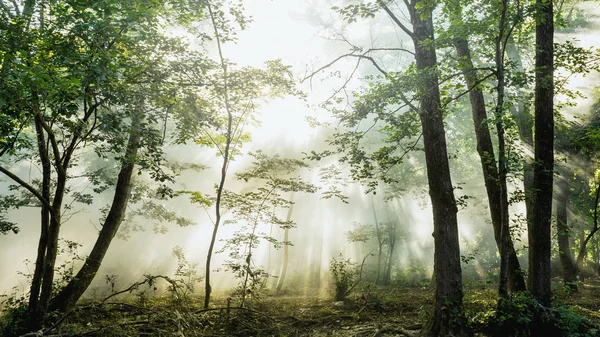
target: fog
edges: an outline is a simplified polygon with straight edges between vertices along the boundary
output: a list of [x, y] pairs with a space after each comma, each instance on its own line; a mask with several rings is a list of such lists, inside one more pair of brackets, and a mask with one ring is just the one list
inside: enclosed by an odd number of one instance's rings
[[[308, 162], [311, 167], [298, 172], [303, 178], [323, 188], [314, 194], [297, 193], [292, 197], [295, 203], [291, 216], [298, 226], [290, 230], [289, 266], [286, 284], [307, 294], [326, 294], [329, 281], [328, 270], [331, 259], [340, 256], [360, 263], [366, 255], [371, 269], [376, 260], [373, 239], [366, 243], [348, 241], [347, 232], [356, 228], [356, 224], [368, 224], [396, 222], [399, 238], [395, 248], [392, 273], [422, 282], [431, 274], [433, 267], [432, 213], [427, 192], [423, 154], [419, 150], [409, 155], [399, 172], [405, 174], [406, 186], [388, 186], [382, 183], [371, 193], [366, 193], [368, 188], [350, 180], [340, 189], [348, 198], [348, 204], [336, 198], [323, 199], [324, 187], [319, 175], [321, 169], [336, 162], [335, 158]], [[246, 2], [246, 9], [254, 19], [247, 30], [241, 33], [237, 43], [225, 45], [224, 54], [238, 64], [259, 67], [265, 60], [281, 58], [285, 64], [291, 64], [298, 80], [349, 50], [348, 42], [340, 40], [341, 34], [355, 45], [386, 47], [401, 41], [406, 45], [411, 45], [400, 32], [392, 30], [383, 16], [367, 23], [342, 25], [328, 6], [318, 1], [295, 2], [251, 0]], [[124, 288], [148, 274], [172, 275], [177, 267], [177, 258], [171, 253], [175, 247], [181, 247], [189, 261], [196, 263], [199, 274], [203, 274], [212, 225], [207, 213], [214, 211], [190, 203], [187, 197], [180, 196], [169, 200], [160, 201], [169, 209], [191, 220], [194, 224], [184, 227], [138, 219], [135, 227], [142, 229], [123, 232], [128, 238], [120, 237], [114, 240], [87, 296], [110, 291], [105, 275], [118, 275], [117, 288]], [[265, 104], [260, 108], [262, 125], [249, 129], [253, 139], [241, 149], [243, 153], [230, 165], [226, 188], [235, 191], [250, 189], [252, 185], [236, 180], [235, 173], [249, 167], [252, 158], [247, 153], [259, 150], [271, 155], [301, 159], [312, 150], [326, 149], [326, 139], [332, 132], [331, 128], [309, 126], [307, 116], [326, 122], [336, 123], [319, 105], [348, 77], [357, 60], [344, 60], [327, 71], [342, 71], [340, 79], [318, 76], [300, 85], [307, 95], [306, 101], [296, 98], [281, 98]], [[446, 120], [452, 131], [448, 138], [454, 184], [461, 187], [456, 193], [457, 197], [468, 195], [467, 204], [459, 212], [461, 248], [464, 256], [477, 253], [480, 258], [465, 266], [465, 276], [485, 278], [491, 270], [481, 262], [485, 254], [495, 257], [495, 248], [481, 171], [476, 153], [470, 111], [458, 111]], [[0, 294], [28, 291], [27, 274], [33, 273], [33, 265], [24, 261], [34, 261], [39, 232], [39, 209], [23, 208], [9, 212], [9, 218], [19, 224], [21, 233], [0, 236]], [[193, 145], [178, 145], [171, 143], [164, 150], [170, 160], [205, 165], [206, 169], [198, 172], [188, 171], [177, 177], [173, 190], [193, 190], [211, 194], [219, 177], [219, 159], [215, 150]], [[100, 226], [101, 209], [111, 200], [109, 194], [95, 197], [93, 205], [76, 212], [61, 228], [62, 238], [80, 243], [79, 254], [83, 256], [90, 251]], [[596, 98], [593, 92], [599, 77], [570, 76], [569, 86], [589, 96], [567, 111], [568, 118], [585, 117]], [[261, 265], [273, 276], [279, 275], [283, 251], [263, 242], [254, 253], [255, 265]], [[225, 251], [213, 257], [213, 286], [216, 292], [227, 292], [239, 282], [222, 265], [228, 256]], [[580, 46], [593, 46], [600, 38], [600, 21], [594, 16], [592, 25], [572, 32], [556, 34], [558, 42], [576, 37]], [[380, 60], [387, 69], [402, 69], [412, 60], [410, 54], [383, 54]], [[354, 79], [348, 82], [348, 89], [358, 89], [362, 83], [361, 76], [374, 73], [369, 63], [362, 63]], [[236, 229], [236, 225], [224, 224], [218, 232], [217, 252], [223, 247], [223, 239], [230, 237]], [[35, 177], [37, 168], [24, 162], [17, 170], [22, 177]], [[258, 230], [282, 239], [284, 230], [261, 224]], [[511, 210], [512, 215], [524, 214], [524, 204], [515, 204]], [[585, 3], [585, 12], [598, 11], [597, 4]], [[2, 176], [0, 193], [6, 193], [8, 181]], [[265, 284], [271, 288], [278, 281], [272, 277]], [[61, 255], [57, 264], [70, 260], [69, 256]], [[278, 215], [285, 217], [287, 209], [278, 209]], [[201, 293], [202, 286], [199, 282], [196, 292]]]

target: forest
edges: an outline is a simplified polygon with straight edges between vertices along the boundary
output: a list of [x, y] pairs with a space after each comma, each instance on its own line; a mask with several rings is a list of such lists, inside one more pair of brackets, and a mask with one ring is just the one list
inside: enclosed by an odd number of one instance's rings
[[565, 0], [0, 0], [0, 336], [355, 336], [368, 337], [403, 336], [600, 337], [600, 233], [600, 1]]

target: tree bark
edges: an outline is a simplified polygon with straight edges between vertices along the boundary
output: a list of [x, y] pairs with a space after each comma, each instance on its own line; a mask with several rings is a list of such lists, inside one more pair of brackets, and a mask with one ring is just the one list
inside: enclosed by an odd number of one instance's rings
[[143, 117], [140, 113], [136, 113], [132, 118], [132, 124], [125, 154], [117, 180], [113, 200], [111, 206], [95, 244], [90, 254], [86, 259], [84, 264], [77, 274], [52, 300], [50, 306], [50, 310], [58, 310], [64, 312], [73, 308], [77, 302], [91, 283], [95, 276], [109, 247], [121, 224], [125, 214], [132, 186], [132, 177], [138, 150], [140, 146], [141, 132], [141, 124]]
[[[436, 290], [433, 316], [423, 331], [428, 336], [466, 336], [463, 306], [462, 276], [458, 235], [457, 210], [450, 173], [439, 87], [436, 52], [434, 44], [433, 5], [418, 9], [416, 0], [404, 1], [407, 4], [413, 30], [411, 35], [415, 51], [416, 68], [420, 75], [417, 97], [420, 105], [419, 114], [422, 125], [429, 191], [432, 204], [434, 228], [434, 268]], [[377, 2], [386, 12], [403, 30], [408, 31], [382, 0]]]
[[[530, 105], [519, 101], [518, 103], [511, 106], [511, 112], [516, 122], [519, 132], [520, 141], [533, 148], [533, 123], [530, 109]], [[533, 160], [529, 155], [525, 155], [523, 166], [523, 189], [525, 197], [526, 215], [527, 229], [531, 228], [533, 221], [533, 210], [535, 206], [535, 197], [533, 189]], [[524, 72], [523, 62], [520, 53], [514, 40], [511, 35], [507, 41], [506, 51], [508, 57], [515, 65], [517, 72]]]
[[[585, 233], [585, 229], [582, 228], [580, 234], [580, 244], [579, 251], [577, 256], [576, 265], [580, 271], [580, 281], [585, 281], [584, 265], [584, 261], [587, 254], [587, 246], [590, 240], [600, 229], [598, 221], [599, 214], [598, 213], [598, 208], [600, 201], [600, 188], [597, 187], [595, 192], [594, 205], [593, 216], [593, 220], [594, 226], [590, 232], [586, 237]], [[595, 184], [598, 186], [599, 181]]]
[[[470, 52], [470, 48], [467, 40], [463, 38], [457, 38], [454, 43], [459, 57], [459, 66], [466, 82], [470, 100], [477, 144], [477, 150], [480, 158], [488, 200], [492, 225], [494, 232], [494, 236], [499, 252], [502, 248], [502, 228], [503, 224], [502, 217], [501, 190], [498, 182], [500, 181], [495, 159], [494, 149], [487, 121], [487, 115], [483, 93], [481, 89], [476, 86], [479, 80], [475, 71]], [[526, 287], [512, 239], [508, 235], [506, 246], [506, 250], [508, 258], [508, 281], [509, 290], [513, 292], [518, 291], [524, 291]]]
[[[290, 228], [286, 226], [284, 230], [284, 243], [283, 250], [284, 248], [282, 265], [276, 289], [276, 293], [280, 292], [283, 286], [286, 277], [288, 265], [289, 255], [289, 232]], [[293, 203], [288, 210], [286, 218], [286, 222], [290, 222], [293, 210]]]
[[[41, 289], [41, 285], [43, 274], [43, 270], [50, 220], [50, 212], [48, 206], [42, 204], [41, 210], [40, 227], [40, 234], [34, 272], [32, 279], [29, 298], [28, 308], [30, 315], [33, 330], [37, 330], [41, 327], [42, 315], [42, 311], [39, 305], [39, 297]], [[39, 154], [42, 167], [42, 189], [41, 194], [44, 199], [50, 200], [51, 166], [46, 141], [40, 120], [41, 116], [37, 115], [35, 120], [35, 124]]]
[[508, 264], [509, 260], [508, 255], [508, 249], [510, 240], [509, 219], [509, 209], [507, 179], [507, 168], [506, 147], [505, 132], [503, 120], [504, 114], [505, 82], [505, 66], [504, 57], [505, 53], [504, 46], [504, 42], [510, 32], [507, 32], [507, 20], [508, 0], [503, 0], [498, 34], [495, 43], [495, 55], [497, 86], [496, 87], [497, 100], [495, 112], [496, 126], [498, 142], [498, 183], [500, 187], [500, 209], [501, 221], [500, 267], [498, 291], [500, 297], [504, 299], [508, 299]]
[[389, 249], [388, 253], [388, 257], [386, 262], [386, 266], [384, 270], [383, 283], [385, 285], [391, 284], [391, 269], [392, 265], [393, 257], [396, 241], [396, 222], [392, 225], [390, 224], [387, 229]]
[[373, 199], [372, 198], [371, 203], [374, 218], [376, 235], [377, 239], [378, 247], [377, 272], [376, 277], [375, 284], [380, 285], [381, 275], [382, 254], [383, 244], [384, 244], [378, 221], [376, 212]]
[[557, 237], [559, 249], [559, 254], [562, 270], [564, 286], [570, 290], [577, 291], [576, 276], [576, 267], [571, 253], [570, 244], [570, 230], [568, 224], [568, 198], [569, 190], [569, 171], [564, 168], [561, 171], [561, 176], [556, 185], [557, 188], [556, 203]]
[[586, 251], [586, 246], [585, 239], [586, 237], [584, 228], [581, 228], [579, 232], [579, 248], [577, 257], [576, 261], [576, 265], [579, 271], [579, 281], [581, 282], [585, 282], [585, 278], [586, 278], [584, 271], [584, 262], [587, 249]]
[[204, 310], [209, 307], [212, 289], [210, 281], [211, 271], [211, 262], [214, 248], [221, 219], [221, 201], [231, 155], [230, 152], [233, 140], [233, 116], [229, 104], [228, 81], [228, 74], [226, 65], [221, 46], [221, 39], [219, 34], [215, 17], [209, 3], [207, 7], [210, 15], [218, 51], [221, 68], [223, 75], [223, 98], [228, 119], [227, 126], [226, 141], [223, 156], [223, 160], [221, 170], [221, 175], [217, 190], [217, 195], [215, 205], [215, 221], [206, 259], [205, 268], [205, 287]]
[[552, 197], [554, 160], [553, 148], [554, 137], [553, 100], [554, 96], [553, 71], [553, 37], [554, 33], [553, 16], [553, 0], [536, 0], [536, 25], [535, 96], [534, 174], [533, 189], [535, 193], [535, 206], [533, 210], [532, 222], [528, 228], [529, 244], [529, 288], [531, 293], [543, 306], [551, 306], [551, 294], [550, 281], [551, 275], [550, 264]]
[[61, 222], [61, 212], [67, 180], [67, 176], [66, 171], [60, 162], [60, 160], [55, 158], [57, 162], [55, 166], [57, 171], [56, 184], [52, 206], [53, 212], [49, 222], [49, 227], [46, 245], [46, 249], [43, 268], [41, 290], [39, 302], [39, 306], [42, 313], [45, 313], [51, 299], [54, 277], [54, 269], [56, 260], [58, 253], [58, 244]]

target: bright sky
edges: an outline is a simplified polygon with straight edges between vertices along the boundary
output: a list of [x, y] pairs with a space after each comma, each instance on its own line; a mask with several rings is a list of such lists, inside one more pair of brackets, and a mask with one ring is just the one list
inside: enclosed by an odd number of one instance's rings
[[[249, 14], [255, 19], [246, 30], [240, 33], [238, 42], [234, 44], [229, 44], [224, 47], [225, 55], [240, 65], [247, 65], [257, 67], [262, 67], [265, 60], [276, 59], [282, 59], [284, 63], [293, 67], [295, 73], [302, 72], [306, 64], [317, 55], [321, 54], [325, 41], [316, 37], [318, 30], [305, 19], [306, 2], [274, 1], [252, 0], [246, 2], [246, 8]], [[308, 126], [303, 117], [311, 111], [296, 98], [284, 98], [265, 105], [260, 109], [262, 113], [262, 129], [253, 132], [253, 139], [258, 143], [266, 144], [276, 139], [283, 139], [301, 141], [306, 140], [314, 135], [316, 131]]]

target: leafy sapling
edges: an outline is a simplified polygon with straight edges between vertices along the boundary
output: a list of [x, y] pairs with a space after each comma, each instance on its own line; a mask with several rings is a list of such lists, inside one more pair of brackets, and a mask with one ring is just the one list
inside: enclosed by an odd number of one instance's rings
[[228, 251], [230, 259], [226, 261], [226, 269], [232, 272], [241, 281], [234, 295], [239, 297], [241, 307], [245, 306], [247, 298], [256, 296], [264, 278], [270, 276], [261, 265], [255, 265], [254, 253], [261, 243], [267, 242], [278, 248], [292, 243], [288, 241], [282, 241], [275, 237], [261, 231], [261, 227], [273, 225], [285, 230], [296, 227], [294, 220], [281, 218], [277, 213], [277, 209], [289, 209], [294, 203], [284, 196], [294, 192], [314, 193], [318, 189], [314, 185], [303, 180], [299, 171], [308, 167], [303, 161], [267, 155], [260, 151], [251, 154], [255, 159], [250, 168], [244, 172], [237, 174], [237, 178], [248, 183], [254, 183], [256, 187], [248, 191], [240, 193], [225, 191], [223, 199], [223, 206], [231, 211], [232, 217], [225, 223], [240, 225], [230, 238], [225, 240], [225, 245], [221, 252]]

